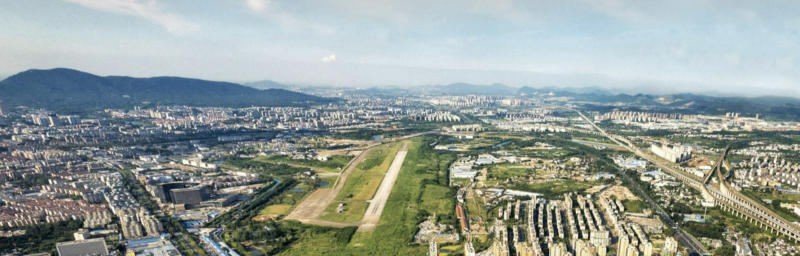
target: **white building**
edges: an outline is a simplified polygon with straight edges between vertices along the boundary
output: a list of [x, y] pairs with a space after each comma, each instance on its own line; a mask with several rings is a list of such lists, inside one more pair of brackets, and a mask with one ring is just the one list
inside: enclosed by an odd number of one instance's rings
[[691, 147], [682, 145], [662, 144], [660, 148], [654, 144], [651, 146], [651, 150], [654, 154], [671, 162], [678, 163], [687, 161], [692, 158], [692, 151]]

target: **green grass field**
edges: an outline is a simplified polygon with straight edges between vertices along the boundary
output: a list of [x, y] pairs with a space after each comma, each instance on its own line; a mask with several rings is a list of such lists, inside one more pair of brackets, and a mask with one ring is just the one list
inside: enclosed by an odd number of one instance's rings
[[443, 203], [439, 200], [441, 195], [446, 194], [449, 190], [449, 188], [441, 186], [437, 186], [429, 185], [424, 188], [422, 196], [422, 202], [420, 205], [421, 208], [432, 213], [441, 213], [452, 212], [455, 205], [450, 201]]
[[570, 152], [571, 151], [560, 149], [555, 149], [551, 150], [543, 149], [538, 149], [536, 150], [523, 150], [522, 152], [533, 157], [535, 157], [545, 159], [551, 159], [560, 158], [569, 154]]
[[283, 163], [296, 166], [308, 167], [320, 172], [335, 173], [341, 172], [343, 167], [354, 157], [352, 156], [335, 155], [330, 157], [328, 161], [321, 161], [314, 159], [293, 159], [289, 156], [277, 155], [271, 155], [269, 156], [256, 157], [254, 160], [269, 163]]
[[[414, 235], [420, 222], [428, 215], [417, 215], [425, 210], [417, 200], [423, 197], [421, 201], [431, 204], [446, 204], [454, 199], [443, 193], [423, 195], [423, 179], [436, 180], [436, 175], [431, 171], [424, 171], [433, 166], [437, 166], [442, 162], [448, 164], [454, 157], [447, 155], [417, 154], [418, 148], [423, 145], [423, 141], [419, 138], [413, 140], [409, 151], [395, 185], [385, 207], [384, 212], [374, 232], [356, 232], [347, 246], [343, 248], [339, 247], [326, 246], [325, 237], [304, 237], [290, 248], [278, 255], [426, 255], [428, 245], [410, 245], [410, 240]], [[426, 141], [426, 146], [431, 141]]]
[[649, 209], [650, 207], [647, 203], [641, 200], [624, 200], [623, 203], [626, 212], [638, 213], [642, 213], [644, 209]]
[[574, 191], [579, 192], [600, 184], [599, 182], [583, 182], [571, 180], [555, 180], [555, 181], [511, 187], [511, 189], [524, 191], [543, 194], [544, 198], [552, 199], [563, 196], [566, 193]]
[[[451, 245], [449, 246], [441, 247], [440, 250], [440, 256], [448, 256], [452, 254], [459, 255], [463, 255], [464, 250], [464, 246], [462, 245]], [[448, 251], [449, 249], [449, 252], [441, 252], [444, 251]]]
[[370, 151], [365, 160], [358, 164], [353, 172], [368, 173], [383, 173], [387, 172], [401, 144], [399, 143], [391, 143], [393, 144], [380, 145], [371, 151]]
[[340, 213], [336, 213], [336, 209], [337, 209], [340, 202], [333, 202], [328, 206], [320, 217], [320, 219], [333, 221], [347, 223], [351, 222], [360, 221], [363, 217], [369, 204], [368, 202], [362, 201], [350, 201], [344, 202], [345, 206], [342, 208], [346, 209]]
[[456, 186], [465, 187], [472, 183], [468, 178], [453, 178], [452, 181], [451, 185], [454, 186]]
[[509, 163], [505, 163], [499, 165], [493, 166], [487, 174], [490, 177], [495, 177], [501, 180], [503, 180], [514, 177], [526, 177], [535, 170], [531, 168], [515, 168], [518, 167], [523, 167], [522, 165]]
[[357, 201], [370, 200], [376, 192], [384, 176], [383, 174], [363, 173], [356, 174], [351, 174], [346, 181], [345, 185], [334, 200], [341, 201], [353, 200]]
[[281, 215], [286, 213], [292, 206], [293, 205], [280, 204], [276, 204], [278, 205], [270, 205], [266, 207], [259, 212], [259, 215]]
[[[485, 213], [485, 211], [475, 204], [472, 199], [465, 199], [465, 203], [467, 215], [470, 217], [475, 217], [480, 216], [484, 218], [485, 219], [486, 218]], [[477, 199], [479, 204], [482, 203], [481, 200], [476, 198]]]

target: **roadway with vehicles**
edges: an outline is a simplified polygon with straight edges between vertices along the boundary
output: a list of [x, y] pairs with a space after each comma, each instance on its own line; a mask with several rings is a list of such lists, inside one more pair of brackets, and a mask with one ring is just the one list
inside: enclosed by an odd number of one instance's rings
[[[743, 195], [729, 186], [724, 178], [720, 176], [719, 185], [719, 190], [710, 185], [705, 184], [710, 179], [701, 179], [695, 175], [691, 175], [665, 164], [651, 156], [644, 153], [623, 136], [613, 135], [607, 133], [584, 115], [580, 111], [567, 108], [576, 112], [589, 124], [599, 132], [616, 143], [643, 158], [655, 164], [685, 183], [694, 188], [701, 190], [705, 199], [718, 205], [724, 210], [729, 211], [739, 216], [756, 223], [769, 231], [784, 235], [793, 240], [800, 241], [800, 232], [795, 225], [765, 207], [759, 203]], [[732, 173], [725, 159], [731, 145], [728, 145], [721, 155], [719, 160], [708, 175], [709, 177], [716, 168], [718, 175], [721, 175], [721, 168], [724, 164], [729, 170], [728, 173]], [[743, 141], [737, 141], [731, 144], [739, 143]], [[676, 234], [681, 233], [676, 230]], [[685, 243], [684, 246], [689, 247]]]
[[659, 206], [645, 193], [641, 189], [623, 170], [618, 169], [620, 173], [630, 185], [634, 188], [636, 193], [648, 203], [652, 209], [655, 209], [655, 213], [669, 226], [675, 231], [675, 237], [687, 250], [687, 252], [690, 256], [695, 255], [700, 255], [707, 252], [706, 251], [702, 244], [689, 234], [682, 231], [666, 212]]
[[[683, 245], [687, 252], [691, 256], [696, 256], [703, 255], [708, 253], [703, 245], [691, 235], [681, 230], [668, 214], [661, 209], [651, 198], [645, 194], [633, 180], [622, 171], [620, 172], [629, 184], [631, 184], [639, 195], [646, 200], [651, 207], [656, 210], [656, 212], [666, 224], [673, 228], [675, 232], [675, 237], [681, 245]], [[574, 110], [597, 130], [602, 134], [621, 146], [631, 151], [653, 163], [657, 164], [660, 167], [666, 169], [669, 167], [657, 161], [654, 161], [647, 155], [643, 153], [631, 143], [629, 141], [625, 140], [629, 145], [625, 145], [616, 140], [617, 136], [611, 136], [583, 115], [580, 111]], [[685, 179], [696, 180], [683, 175]]]

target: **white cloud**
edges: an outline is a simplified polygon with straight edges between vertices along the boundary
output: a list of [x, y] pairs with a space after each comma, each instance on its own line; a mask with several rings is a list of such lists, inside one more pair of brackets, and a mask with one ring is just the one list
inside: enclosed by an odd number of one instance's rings
[[185, 20], [179, 16], [163, 11], [159, 3], [154, 0], [61, 0], [78, 4], [82, 6], [100, 11], [139, 17], [155, 22], [166, 28], [171, 33], [176, 34], [180, 34], [197, 30], [199, 27], [195, 24]]
[[272, 1], [268, 0], [245, 0], [245, 3], [248, 8], [256, 12], [261, 11], [269, 7]]
[[337, 60], [335, 54], [331, 54], [330, 56], [325, 57], [320, 60], [322, 62], [335, 62]]
[[277, 23], [285, 29], [295, 32], [304, 32], [309, 31], [322, 36], [334, 34], [337, 31], [335, 27], [327, 24], [310, 21], [301, 15], [289, 12], [284, 8], [286, 3], [274, 2], [271, 0], [244, 0], [244, 5], [258, 16], [268, 19]]

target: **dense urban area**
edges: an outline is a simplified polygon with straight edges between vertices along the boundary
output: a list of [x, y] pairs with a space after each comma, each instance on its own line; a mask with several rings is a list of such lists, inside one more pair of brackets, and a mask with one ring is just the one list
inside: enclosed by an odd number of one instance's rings
[[0, 252], [6, 255], [189, 255], [196, 256], [323, 255], [464, 255], [468, 256], [717, 255], [800, 255], [800, 124], [784, 116], [731, 112], [708, 114], [685, 110], [692, 103], [659, 105], [578, 98], [555, 92], [520, 92], [503, 95], [460, 94], [431, 90], [407, 91], [316, 88], [292, 88], [296, 91], [336, 100], [323, 103], [307, 102], [279, 107], [202, 107], [145, 103], [129, 108], [93, 109], [77, 112], [0, 103], [0, 178], [4, 181], [0, 197]]

